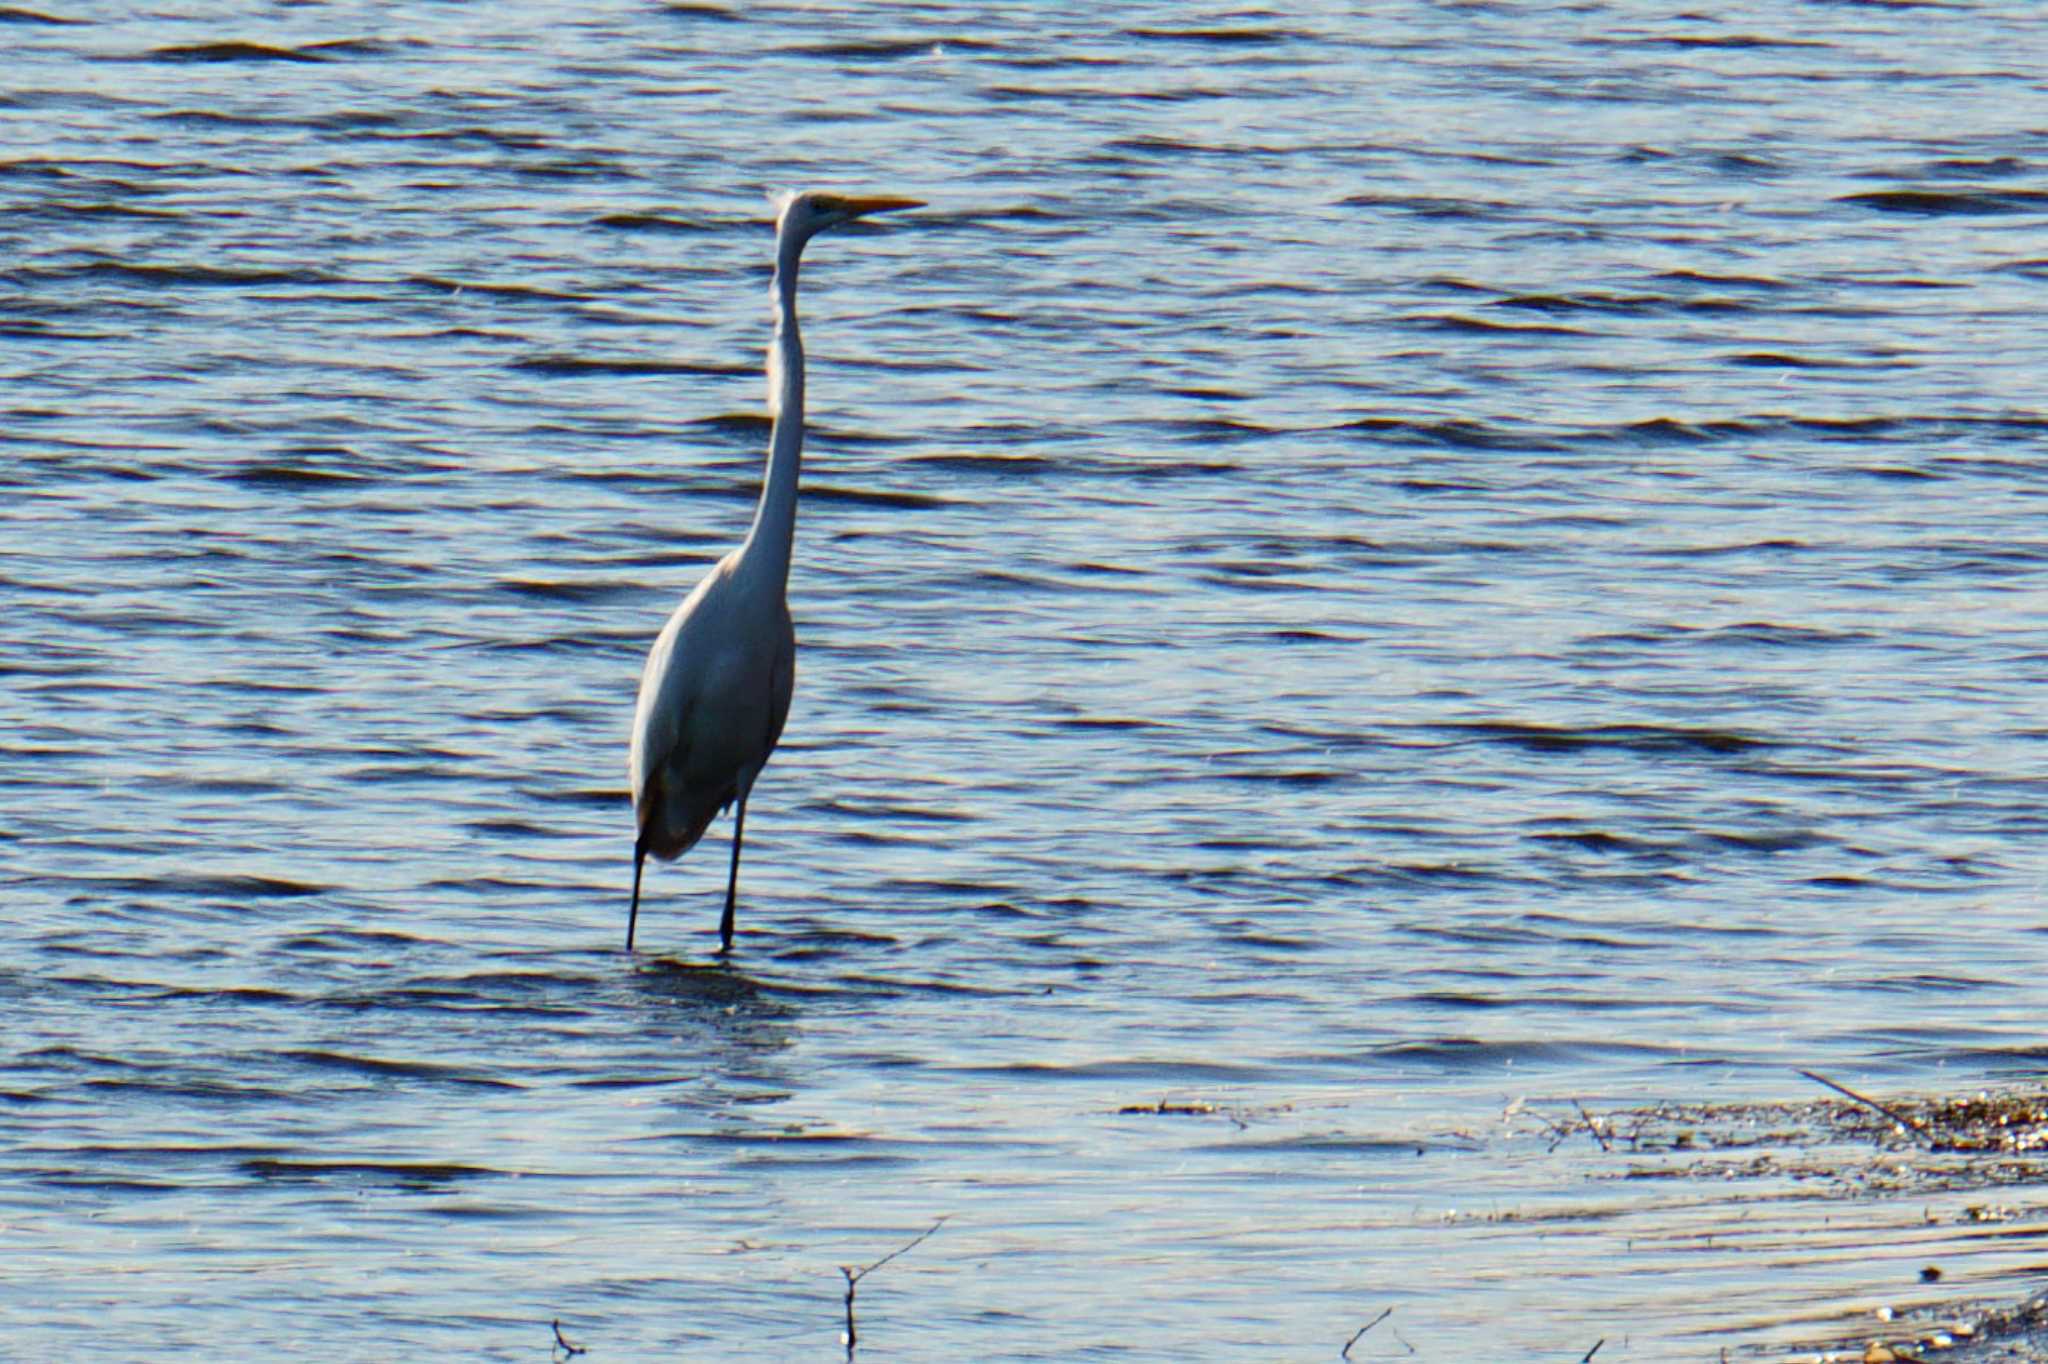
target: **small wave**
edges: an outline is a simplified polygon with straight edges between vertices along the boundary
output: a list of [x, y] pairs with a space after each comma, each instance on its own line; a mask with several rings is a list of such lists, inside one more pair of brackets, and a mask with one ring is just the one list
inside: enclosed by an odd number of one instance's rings
[[291, 125], [291, 120], [199, 109], [175, 109], [151, 113], [144, 116], [151, 121], [186, 126], [237, 128], [268, 128]]
[[1984, 216], [2048, 211], [2048, 190], [1947, 190], [1894, 189], [1841, 196], [1836, 202], [1859, 204], [1879, 211], [1924, 216]]
[[71, 180], [80, 178], [76, 173], [52, 162], [37, 158], [22, 158], [13, 160], [0, 161], [0, 178], [30, 177], [54, 181]]
[[297, 898], [326, 894], [331, 887], [285, 879], [254, 875], [209, 875], [197, 873], [178, 873], [157, 877], [126, 877], [108, 878], [94, 883], [105, 887], [141, 893], [166, 893], [184, 896], [235, 900]]
[[731, 412], [693, 419], [688, 423], [693, 427], [705, 428], [725, 434], [757, 436], [765, 434], [772, 430], [773, 420], [766, 413], [746, 412]]
[[1727, 420], [1714, 422], [1690, 423], [1667, 417], [1659, 417], [1631, 423], [1610, 433], [1619, 438], [1646, 440], [1670, 444], [1705, 443], [1757, 433], [1757, 428], [1750, 423]]
[[1809, 357], [1780, 352], [1742, 352], [1723, 356], [1723, 362], [1738, 367], [1782, 369], [1815, 369], [1855, 367], [1852, 362]]
[[[1434, 1151], [1470, 1152], [1475, 1148], [1468, 1142], [1452, 1140], [1356, 1137], [1328, 1134], [1315, 1134], [1251, 1139], [1236, 1137], [1227, 1142], [1193, 1149], [1232, 1153], [1259, 1152], [1273, 1154], [1295, 1154], [1318, 1158], [1390, 1156], [1410, 1159]], [[1222, 1110], [1220, 1116], [1229, 1117], [1228, 1110]]]
[[1683, 284], [1694, 284], [1718, 287], [1738, 287], [1771, 290], [1788, 290], [1795, 287], [1789, 282], [1772, 277], [1726, 274], [1685, 269], [1660, 272], [1655, 278]]
[[1596, 334], [1582, 329], [1552, 324], [1518, 324], [1492, 321], [1464, 314], [1421, 314], [1402, 319], [1406, 324], [1422, 329], [1491, 335], [1562, 336], [1590, 337]]
[[33, 210], [36, 214], [57, 217], [68, 217], [88, 220], [106, 218], [165, 221], [182, 221], [188, 216], [175, 210], [148, 208], [137, 205], [114, 202], [92, 202], [78, 203], [59, 201], [49, 201], [35, 205]]
[[423, 1080], [465, 1087], [517, 1090], [524, 1087], [516, 1083], [438, 1063], [368, 1057], [321, 1050], [299, 1050], [280, 1053], [282, 1057], [317, 1069], [336, 1070], [379, 1079]]
[[[806, 803], [805, 808], [836, 816], [890, 823], [905, 821], [911, 822], [948, 824], [973, 822], [977, 816], [963, 810], [946, 810], [906, 805], [893, 802], [881, 802], [871, 805], [858, 805], [835, 799], [823, 799]], [[976, 890], [980, 888], [962, 883], [957, 889]]]
[[1819, 628], [1758, 621], [1748, 622], [1702, 631], [1678, 631], [1687, 634], [1693, 634], [1710, 641], [1769, 647], [1793, 647], [1804, 648], [1833, 645], [1856, 645], [1870, 643], [1874, 637], [1863, 631], [1833, 631]]
[[20, 1060], [40, 1062], [61, 1062], [94, 1070], [122, 1073], [132, 1073], [147, 1069], [140, 1063], [109, 1055], [82, 1050], [73, 1046], [60, 1044], [36, 1048], [20, 1054]]
[[1364, 417], [1328, 429], [1369, 433], [1398, 444], [1412, 444], [1466, 450], [1536, 452], [1568, 451], [1571, 446], [1531, 432], [1495, 425], [1471, 419], [1419, 420], [1388, 417]]
[[938, 455], [913, 455], [905, 458], [904, 463], [947, 472], [981, 474], [1032, 475], [1056, 472], [1065, 467], [1064, 463], [1041, 456], [1025, 454], [1009, 455], [942, 454]]
[[1579, 312], [1641, 313], [1658, 307], [1668, 301], [1661, 295], [1624, 295], [1588, 293], [1579, 295], [1557, 294], [1521, 294], [1495, 300], [1488, 306], [1536, 311], [1553, 314]]
[[411, 115], [386, 110], [370, 109], [344, 109], [330, 112], [311, 114], [303, 119], [302, 126], [310, 128], [353, 131], [394, 126], [406, 121]]
[[1776, 422], [1786, 429], [1802, 431], [1826, 438], [1859, 439], [1871, 436], [1904, 436], [1915, 439], [1966, 433], [2008, 433], [2037, 439], [2048, 432], [2048, 419], [2024, 413], [1995, 416], [1928, 414], [1924, 415], [1835, 418], [1788, 416], [1762, 417], [1755, 420]]
[[264, 1086], [202, 1080], [165, 1080], [145, 1079], [95, 1080], [86, 1082], [85, 1088], [106, 1093], [110, 1099], [125, 1103], [161, 1098], [176, 1100], [196, 1100], [210, 1107], [232, 1104], [274, 1104], [284, 1097], [278, 1091]]
[[1725, 49], [1824, 48], [1830, 45], [1819, 40], [1771, 37], [1754, 34], [1681, 34], [1652, 36], [1617, 40], [1615, 46], [1656, 47], [1673, 47], [1683, 49]]
[[156, 996], [165, 1000], [180, 1000], [202, 1005], [217, 1005], [230, 1008], [255, 1007], [300, 1007], [306, 1002], [301, 996], [273, 988], [253, 986], [228, 986], [201, 988], [166, 986]]
[[1064, 590], [1054, 579], [1018, 572], [988, 569], [960, 575], [952, 581], [969, 593], [987, 591], [1006, 593], [1036, 593], [1059, 594]]
[[1807, 542], [1783, 538], [1770, 538], [1761, 540], [1729, 542], [1699, 545], [1665, 546], [1639, 549], [1633, 552], [1646, 557], [1659, 558], [1667, 557], [1680, 559], [1709, 558], [1757, 553], [1812, 553], [1815, 547]]
[[336, 928], [301, 934], [285, 940], [281, 945], [285, 950], [297, 952], [319, 952], [346, 955], [366, 951], [377, 952], [418, 947], [427, 940], [400, 933], [378, 930], [340, 929]]
[[633, 175], [619, 162], [593, 157], [560, 159], [541, 162], [521, 162], [510, 166], [510, 173], [519, 179], [548, 180], [573, 179], [631, 179]]
[[1136, 462], [1101, 461], [1081, 466], [1076, 472], [1116, 475], [1145, 480], [1171, 480], [1183, 478], [1201, 478], [1242, 473], [1243, 466], [1233, 463], [1218, 461], [1188, 460], [1177, 461], [1145, 460]]
[[281, 62], [318, 63], [328, 59], [304, 49], [291, 49], [244, 41], [223, 41], [208, 43], [165, 47], [154, 49], [143, 55], [145, 60], [186, 63]]
[[1155, 428], [1176, 433], [1201, 443], [1236, 443], [1290, 434], [1289, 428], [1272, 427], [1252, 422], [1213, 417], [1169, 419], [1151, 423]]
[[726, 377], [757, 374], [757, 367], [699, 362], [622, 357], [594, 358], [554, 354], [544, 354], [512, 360], [509, 368], [553, 376], [604, 375], [692, 375]]
[[753, 1158], [756, 1163], [771, 1160], [773, 1151], [831, 1152], [825, 1161], [805, 1155], [805, 1168], [828, 1164], [835, 1167], [866, 1167], [909, 1163], [914, 1149], [900, 1140], [859, 1132], [824, 1130], [740, 1130], [721, 1128], [688, 1133], [693, 1142], [756, 1149], [761, 1153]]
[[1715, 297], [1692, 297], [1657, 294], [1621, 294], [1589, 292], [1578, 294], [1519, 294], [1493, 301], [1489, 306], [1539, 312], [1551, 315], [1590, 313], [1621, 315], [1647, 315], [1671, 311], [1702, 314], [1743, 313], [1753, 311], [1753, 305], [1741, 300]]
[[796, 56], [825, 58], [853, 62], [877, 62], [929, 56], [940, 49], [979, 52], [999, 50], [993, 43], [955, 37], [927, 39], [854, 41], [793, 45], [777, 49], [780, 53]]
[[1265, 631], [1262, 638], [1281, 644], [1311, 644], [1334, 643], [1356, 644], [1363, 641], [1364, 636], [1338, 633], [1326, 630], [1298, 628], [1279, 628]]
[[802, 494], [805, 500], [812, 503], [835, 502], [844, 505], [872, 507], [896, 510], [927, 510], [960, 505], [956, 500], [927, 494], [903, 491], [858, 489], [825, 485], [812, 485], [805, 488]]
[[296, 50], [305, 54], [376, 57], [394, 55], [407, 50], [428, 48], [430, 44], [417, 39], [391, 40], [375, 38], [327, 40], [308, 44]]
[[1390, 881], [1398, 884], [1431, 885], [1448, 882], [1454, 883], [1477, 884], [1501, 879], [1498, 873], [1488, 868], [1454, 863], [1407, 862], [1403, 863], [1388, 863], [1374, 870], [1367, 879]]
[[496, 590], [531, 599], [579, 604], [597, 603], [636, 593], [641, 589], [636, 584], [620, 582], [566, 582], [532, 579], [504, 579], [495, 584]]
[[1667, 417], [1649, 419], [1614, 428], [1587, 430], [1586, 438], [1682, 444], [1719, 442], [1732, 439], [1761, 438], [1794, 433], [1829, 440], [1867, 441], [1894, 438], [1914, 442], [1963, 436], [2008, 435], [2033, 441], [2048, 433], [2048, 419], [2025, 413], [1994, 415], [1963, 414], [1879, 415], [1860, 417], [1822, 417], [1780, 413], [1759, 413], [1744, 418], [1689, 422]]
[[1837, 846], [1840, 841], [1811, 830], [1773, 830], [1763, 832], [1709, 831], [1696, 836], [1692, 841], [1698, 846], [1764, 853], [1796, 851], [1817, 847]]
[[468, 822], [460, 826], [469, 832], [489, 837], [500, 837], [520, 839], [536, 839], [574, 837], [569, 831], [550, 828], [525, 821], [510, 819], [493, 819]]
[[374, 481], [362, 475], [339, 470], [318, 468], [309, 466], [261, 463], [219, 475], [222, 480], [255, 487], [285, 487], [303, 489], [316, 489], [365, 484]]
[[431, 275], [413, 275], [404, 277], [403, 283], [451, 294], [476, 293], [488, 296], [568, 301], [579, 301], [583, 295], [542, 288], [538, 286], [455, 279]]
[[247, 1175], [268, 1181], [324, 1182], [341, 1178], [393, 1184], [414, 1189], [441, 1187], [462, 1180], [504, 1176], [506, 1172], [486, 1167], [434, 1162], [337, 1161], [261, 1157], [242, 1161], [238, 1168]]
[[1483, 721], [1451, 724], [1434, 727], [1456, 736], [1503, 744], [1534, 752], [1565, 752], [1607, 748], [1646, 753], [1688, 752], [1721, 755], [1751, 752], [1776, 747], [1776, 742], [1719, 729], [1624, 724], [1595, 726], [1581, 729], [1507, 721]]
[[1130, 28], [1122, 30], [1123, 36], [1146, 41], [1170, 42], [1229, 47], [1264, 46], [1308, 40], [1309, 35], [1289, 30], [1245, 27], [1186, 29]]
[[1509, 209], [1510, 205], [1498, 202], [1457, 199], [1433, 196], [1397, 195], [1373, 193], [1364, 193], [1346, 197], [1337, 201], [1339, 207], [1383, 208], [1408, 213], [1418, 217], [1461, 220], [1488, 218]]
[[2004, 156], [1991, 158], [1950, 158], [1933, 161], [1924, 168], [1926, 175], [1951, 175], [1972, 178], [2006, 178], [2032, 173], [2029, 164], [2017, 157]]
[[1072, 716], [1062, 718], [1054, 722], [1055, 727], [1083, 731], [1123, 731], [1160, 728], [1160, 722], [1144, 718], [1121, 716]]
[[58, 16], [18, 7], [0, 6], [0, 23], [29, 24], [52, 26], [84, 25], [87, 20]]
[[159, 777], [156, 783], [165, 789], [183, 790], [216, 795], [258, 796], [288, 791], [293, 788], [286, 782], [253, 778], [196, 777]]
[[0, 336], [41, 341], [64, 342], [105, 342], [123, 339], [120, 334], [112, 332], [96, 332], [61, 329], [44, 323], [23, 321], [12, 323], [0, 324]]
[[1161, 1059], [1122, 1059], [1061, 1065], [1047, 1062], [1018, 1062], [1005, 1065], [956, 1067], [953, 1074], [1068, 1081], [1116, 1080], [1171, 1084], [1245, 1082], [1264, 1076], [1263, 1066]]
[[669, 233], [702, 233], [716, 230], [702, 223], [653, 213], [621, 212], [606, 214], [592, 220], [593, 225], [624, 231], [647, 231]]
[[737, 11], [714, 5], [694, 3], [685, 3], [680, 0], [665, 0], [658, 8], [658, 13], [666, 17], [696, 21], [729, 22], [742, 22], [746, 16]]
[[1646, 850], [1668, 853], [1669, 849], [1639, 839], [1595, 829], [1537, 831], [1526, 836], [1533, 842], [1569, 844], [1589, 851], [1605, 853], [1630, 853]]
[[1483, 1010], [1521, 1007], [1525, 1001], [1507, 995], [1483, 995], [1454, 991], [1425, 991], [1405, 996], [1403, 1002], [1421, 1005], [1462, 1010]]
[[554, 804], [608, 810], [630, 805], [632, 797], [624, 786], [616, 788], [551, 789], [532, 787], [519, 787], [520, 798]]
[[1730, 153], [1724, 153], [1712, 157], [1709, 164], [1715, 169], [1731, 175], [1755, 178], [1762, 178], [1778, 174], [1785, 169], [1781, 163], [1760, 157]]
[[[547, 137], [539, 133], [475, 125], [410, 129], [399, 131], [370, 131], [374, 125], [359, 124], [367, 138], [404, 143], [417, 142], [480, 143], [505, 151], [545, 151], [552, 145]], [[322, 126], [314, 123], [307, 126]]]
[[311, 285], [337, 283], [335, 277], [310, 269], [275, 269], [255, 267], [231, 267], [193, 264], [175, 265], [144, 264], [113, 260], [101, 260], [39, 272], [51, 278], [114, 278], [161, 286], [184, 284], [230, 288], [257, 285]]
[[1437, 1039], [1396, 1042], [1373, 1048], [1368, 1055], [1374, 1059], [1457, 1072], [1503, 1067], [1514, 1063], [1568, 1064], [1592, 1057], [1618, 1054], [1662, 1056], [1669, 1048], [1647, 1043], [1610, 1042], [1590, 1043], [1558, 1043], [1534, 1041], [1483, 1041], [1475, 1038], [1447, 1037]]
[[80, 1192], [137, 1195], [178, 1192], [184, 1189], [183, 1185], [175, 1181], [146, 1179], [135, 1177], [90, 1176], [65, 1172], [44, 1174], [36, 1177], [36, 1182], [47, 1187]]
[[1233, 772], [1219, 774], [1224, 780], [1255, 785], [1272, 786], [1284, 789], [1310, 789], [1353, 780], [1354, 774], [1346, 771], [1316, 770], [1312, 769], [1278, 770], [1261, 770]]

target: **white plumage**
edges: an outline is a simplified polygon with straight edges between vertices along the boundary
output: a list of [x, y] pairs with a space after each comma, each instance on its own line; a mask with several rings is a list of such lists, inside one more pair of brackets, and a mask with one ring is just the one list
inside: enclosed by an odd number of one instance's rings
[[721, 954], [732, 948], [738, 868], [747, 796], [779, 740], [793, 691], [795, 642], [786, 593], [794, 526], [804, 419], [804, 360], [795, 307], [798, 270], [804, 245], [821, 231], [864, 214], [921, 206], [912, 199], [800, 193], [785, 198], [778, 212], [775, 285], [776, 329], [768, 364], [773, 431], [766, 475], [754, 521], [744, 543], [721, 559], [673, 613], [653, 645], [642, 676], [630, 751], [630, 775], [637, 830], [627, 948], [633, 949], [644, 858], [674, 859], [696, 844], [717, 812], [736, 803], [730, 871], [721, 928]]

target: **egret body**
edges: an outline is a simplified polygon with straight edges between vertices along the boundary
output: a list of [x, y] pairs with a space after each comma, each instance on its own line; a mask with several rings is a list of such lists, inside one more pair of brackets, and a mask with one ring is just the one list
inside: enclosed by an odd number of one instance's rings
[[641, 681], [630, 750], [630, 775], [637, 830], [627, 949], [633, 948], [644, 858], [674, 859], [695, 845], [719, 810], [736, 805], [728, 883], [721, 925], [721, 955], [733, 946], [737, 880], [747, 798], [782, 734], [793, 690], [795, 641], [786, 592], [791, 557], [804, 426], [804, 356], [795, 312], [799, 262], [808, 240], [828, 228], [866, 214], [921, 206], [909, 199], [801, 193], [785, 198], [778, 213], [773, 293], [776, 321], [767, 367], [773, 427], [766, 472], [752, 525], [742, 545], [719, 560], [672, 614], [650, 650]]

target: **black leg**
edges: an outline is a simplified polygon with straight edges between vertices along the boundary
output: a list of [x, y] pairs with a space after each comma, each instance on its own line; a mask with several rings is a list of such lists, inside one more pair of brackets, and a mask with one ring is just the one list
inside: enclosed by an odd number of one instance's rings
[[626, 947], [628, 953], [633, 950], [642, 872], [646, 848], [644, 840], [637, 840], [634, 852], [634, 875]]
[[719, 954], [723, 956], [731, 953], [734, 936], [737, 877], [742, 843], [746, 797], [743, 793], [738, 799], [735, 827], [732, 842], [732, 849], [728, 888], [721, 924], [722, 945]]

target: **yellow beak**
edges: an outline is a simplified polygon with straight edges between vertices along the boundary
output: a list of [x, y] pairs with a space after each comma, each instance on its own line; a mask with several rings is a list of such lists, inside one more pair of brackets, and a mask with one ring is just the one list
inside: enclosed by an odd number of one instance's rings
[[924, 201], [894, 196], [862, 196], [841, 198], [837, 201], [838, 207], [849, 217], [863, 216], [868, 214], [920, 208], [925, 206]]

